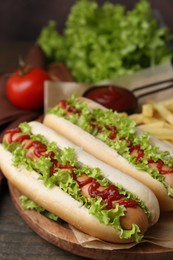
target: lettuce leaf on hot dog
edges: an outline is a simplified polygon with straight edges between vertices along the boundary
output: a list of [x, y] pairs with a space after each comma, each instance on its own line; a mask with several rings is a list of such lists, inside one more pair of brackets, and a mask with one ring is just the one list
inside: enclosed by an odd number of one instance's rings
[[[49, 109], [48, 114], [54, 114], [59, 117], [63, 117], [105, 143], [113, 149], [117, 151], [117, 153], [126, 159], [138, 169], [146, 172], [152, 176], [155, 179], [161, 182], [167, 190], [169, 196], [173, 198], [173, 187], [167, 183], [164, 179], [164, 175], [159, 172], [158, 168], [149, 166], [153, 163], [160, 163], [166, 165], [169, 169], [171, 174], [173, 171], [173, 156], [167, 151], [160, 151], [158, 146], [153, 146], [150, 142], [150, 135], [145, 132], [140, 135], [137, 134], [135, 126], [135, 122], [123, 115], [109, 109], [105, 110], [99, 108], [91, 109], [86, 102], [81, 100], [79, 102], [76, 97], [72, 95], [69, 99], [65, 101], [61, 101], [58, 105], [54, 107]], [[137, 158], [132, 151], [132, 150], [138, 149], [139, 153]]]
[[[126, 210], [124, 206], [117, 203], [115, 203], [115, 207], [107, 209], [105, 203], [102, 198], [98, 196], [86, 198], [82, 194], [78, 184], [73, 177], [71, 172], [70, 167], [74, 167], [74, 169], [76, 176], [81, 176], [84, 172], [90, 177], [96, 179], [101, 185], [107, 187], [110, 183], [102, 174], [99, 168], [89, 168], [88, 166], [80, 164], [77, 160], [74, 149], [70, 148], [67, 148], [63, 150], [58, 149], [53, 142], [49, 143], [42, 135], [35, 135], [31, 133], [29, 125], [26, 123], [22, 123], [24, 124], [20, 124], [20, 131], [25, 134], [30, 136], [30, 139], [34, 142], [39, 142], [47, 147], [45, 156], [41, 156], [36, 160], [31, 159], [26, 156], [27, 151], [19, 142], [3, 143], [4, 147], [13, 154], [13, 165], [16, 167], [25, 167], [29, 170], [34, 170], [38, 172], [40, 176], [39, 179], [43, 180], [45, 185], [49, 188], [53, 187], [55, 185], [59, 186], [62, 190], [66, 192], [88, 209], [91, 214], [98, 218], [100, 222], [105, 224], [110, 225], [119, 231], [121, 238], [126, 238], [135, 237], [135, 241], [140, 241], [142, 237], [139, 227], [135, 224], [133, 224], [131, 229], [127, 230], [123, 229], [120, 224], [120, 218], [125, 215]], [[145, 212], [149, 219], [150, 213], [143, 202], [134, 195], [126, 190], [119, 184], [115, 184], [119, 193], [123, 196], [125, 196], [127, 200], [136, 200], [139, 205]], [[56, 159], [60, 165], [67, 166], [69, 167], [61, 168], [55, 167], [55, 171], [52, 175], [50, 170], [52, 166], [51, 159], [52, 154], [54, 154], [54, 159]]]

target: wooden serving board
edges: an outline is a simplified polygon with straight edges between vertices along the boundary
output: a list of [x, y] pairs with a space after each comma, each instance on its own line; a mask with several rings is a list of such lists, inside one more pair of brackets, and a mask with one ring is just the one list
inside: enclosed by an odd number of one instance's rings
[[21, 195], [18, 190], [9, 183], [9, 188], [12, 200], [16, 208], [21, 216], [34, 232], [35, 232], [41, 237], [47, 241], [62, 249], [70, 252], [77, 255], [93, 259], [101, 259], [105, 260], [107, 259], [111, 260], [114, 259], [119, 260], [126, 259], [135, 260], [139, 259], [141, 260], [145, 259], [150, 260], [148, 259], [155, 260], [153, 259], [162, 260], [164, 256], [164, 258], [168, 260], [168, 259], [172, 259], [173, 255], [173, 250], [146, 243], [139, 244], [130, 249], [116, 250], [108, 250], [91, 248], [87, 248], [80, 245], [77, 241], [72, 231], [69, 227], [67, 223], [64, 222], [60, 224], [50, 220], [44, 216], [34, 211], [30, 210], [23, 210], [20, 203], [19, 196]]

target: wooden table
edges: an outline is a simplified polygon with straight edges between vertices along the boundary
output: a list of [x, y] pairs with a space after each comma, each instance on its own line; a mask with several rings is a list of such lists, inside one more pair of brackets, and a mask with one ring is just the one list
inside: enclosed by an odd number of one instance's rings
[[30, 42], [12, 42], [14, 43], [8, 42], [0, 42], [0, 74], [10, 71], [18, 65], [19, 59], [24, 59], [25, 56], [32, 45], [34, 43]]
[[[59, 259], [74, 260], [87, 259], [73, 254], [49, 243], [36, 234], [26, 223], [22, 218], [17, 210], [14, 205], [11, 199], [7, 182], [4, 180], [0, 187], [0, 260], [52, 260]], [[0, 43], [0, 74], [7, 72], [16, 67], [18, 62], [18, 58], [21, 54], [24, 58], [33, 44], [25, 42], [23, 43]], [[122, 253], [122, 258], [119, 253], [119, 257], [114, 259], [132, 259], [130, 256], [128, 257]], [[165, 253], [165, 259], [172, 259], [172, 252]], [[157, 256], [146, 256], [146, 260], [153, 259], [157, 259]], [[133, 259], [137, 260], [140, 259], [140, 255], [133, 256]], [[1, 108], [1, 103], [0, 106], [0, 113], [2, 113]]]
[[65, 260], [70, 259], [68, 260], [73, 260], [86, 259], [82, 257], [76, 256], [53, 245], [49, 243], [40, 237], [35, 233], [30, 228], [21, 217], [16, 209], [12, 203], [7, 184], [8, 183], [4, 182], [1, 188], [0, 197], [0, 259], [3, 260], [53, 260], [58, 259]]
[[[11, 200], [10, 194], [6, 180], [5, 179], [0, 187], [0, 260], [44, 260], [67, 259], [71, 260], [84, 259], [83, 257], [76, 256], [53, 245], [47, 242], [30, 229], [23, 219], [22, 219]], [[0, 74], [10, 71], [17, 66], [19, 55], [25, 57], [32, 44], [27, 42], [20, 43], [14, 42], [16, 43], [0, 43]], [[1, 111], [1, 104], [0, 109]]]

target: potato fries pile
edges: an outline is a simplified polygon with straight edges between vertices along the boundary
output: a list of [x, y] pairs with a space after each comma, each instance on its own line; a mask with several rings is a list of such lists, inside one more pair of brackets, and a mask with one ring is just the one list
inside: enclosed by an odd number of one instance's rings
[[142, 130], [148, 132], [152, 135], [163, 141], [172, 145], [173, 145], [173, 99], [166, 99], [168, 100], [160, 101], [153, 101], [153, 100], [146, 102], [148, 103], [143, 104], [141, 113], [135, 114], [130, 115], [129, 117], [136, 122], [137, 126]]

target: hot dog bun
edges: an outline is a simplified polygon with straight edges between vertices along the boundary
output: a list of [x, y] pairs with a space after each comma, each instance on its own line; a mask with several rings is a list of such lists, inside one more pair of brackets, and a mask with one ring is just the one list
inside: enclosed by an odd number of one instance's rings
[[[76, 200], [57, 186], [50, 189], [45, 186], [42, 180], [38, 179], [39, 175], [35, 170], [29, 171], [23, 166], [14, 166], [12, 162], [14, 156], [2, 146], [4, 145], [0, 145], [0, 166], [4, 174], [10, 183], [16, 187], [19, 191], [49, 211], [57, 215], [61, 218], [82, 231], [106, 241], [120, 243], [126, 243], [134, 241], [134, 237], [126, 238], [120, 238], [120, 232], [111, 226], [102, 223], [93, 215], [89, 214], [88, 210], [82, 204], [82, 203]], [[124, 189], [127, 189], [143, 201], [150, 212], [150, 218], [146, 217], [146, 215], [140, 207], [127, 209], [128, 214], [121, 218], [122, 223], [127, 229], [131, 222], [138, 224], [144, 234], [149, 227], [149, 226], [154, 225], [158, 220], [160, 211], [158, 202], [153, 192], [142, 184], [128, 176], [89, 155], [80, 148], [56, 133], [52, 130], [38, 122], [32, 122], [28, 124], [30, 125], [33, 134], [42, 135], [49, 141], [52, 141], [56, 143], [60, 149], [64, 149], [66, 147], [73, 147], [77, 155], [77, 159], [83, 164], [87, 164], [90, 167], [99, 167], [104, 175], [108, 179], [113, 183], [120, 183]]]
[[[125, 158], [118, 154], [118, 152], [107, 144], [89, 133], [85, 131], [77, 125], [64, 118], [63, 116], [58, 116], [53, 113], [47, 113], [44, 118], [43, 123], [56, 131], [83, 148], [89, 153], [93, 155], [97, 158], [118, 169], [136, 179], [143, 183], [151, 189], [155, 194], [158, 198], [161, 210], [166, 211], [173, 210], [173, 197], [169, 196], [164, 184], [156, 179], [154, 179], [152, 175], [148, 174], [146, 171], [140, 170], [134, 165], [130, 163]], [[159, 146], [159, 152], [164, 150], [169, 151], [173, 156], [173, 148], [165, 144], [154, 137], [150, 137], [150, 143], [153, 145]], [[85, 101], [90, 109], [100, 108], [103, 110], [108, 110], [100, 104], [86, 98], [79, 97], [77, 102], [83, 100], [81, 101]], [[173, 173], [169, 174], [165, 174], [165, 181], [168, 181], [169, 185], [173, 188]], [[136, 132], [139, 136], [142, 132], [136, 128]]]

